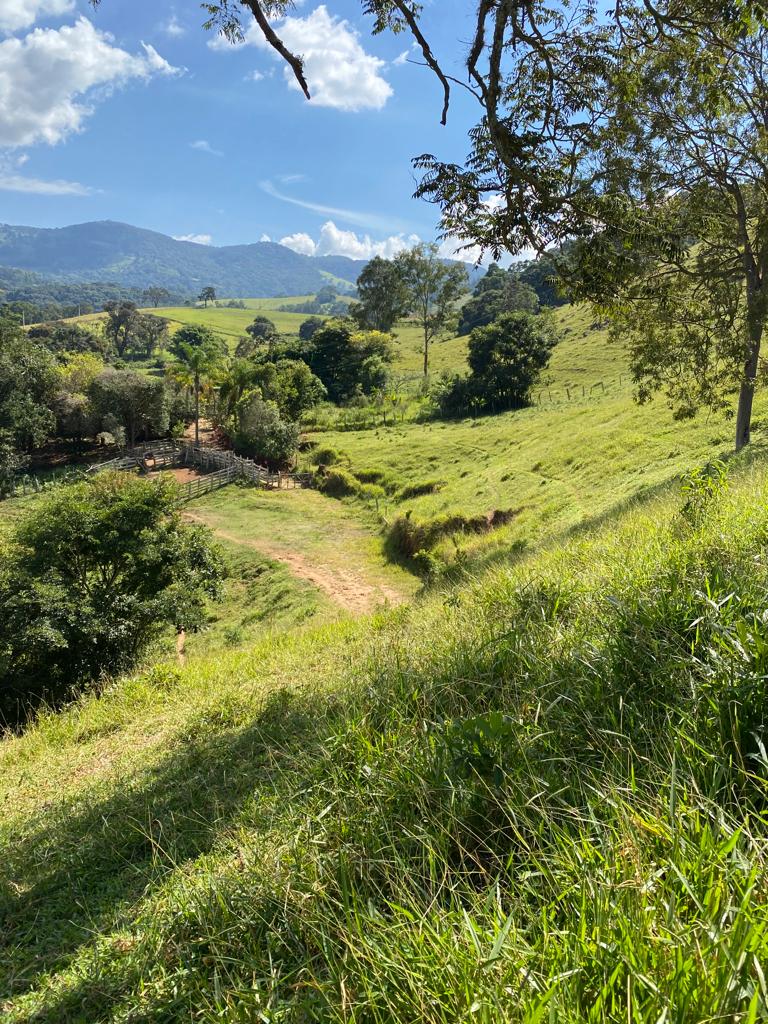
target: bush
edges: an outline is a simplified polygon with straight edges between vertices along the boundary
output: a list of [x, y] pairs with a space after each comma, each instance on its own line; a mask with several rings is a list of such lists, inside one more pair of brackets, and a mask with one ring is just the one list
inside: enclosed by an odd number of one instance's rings
[[194, 631], [204, 623], [206, 598], [218, 595], [222, 571], [207, 528], [184, 524], [178, 511], [176, 485], [118, 473], [105, 473], [90, 481], [59, 489], [15, 528], [0, 571], [0, 698], [6, 717], [14, 700], [23, 706], [35, 699], [60, 699], [84, 684], [133, 665], [152, 639], [169, 626]]
[[312, 463], [318, 466], [329, 466], [334, 465], [340, 461], [341, 457], [340, 453], [335, 449], [331, 447], [321, 447], [314, 450], [312, 454]]
[[246, 393], [237, 406], [239, 428], [234, 437], [235, 449], [240, 453], [276, 468], [284, 466], [290, 462], [298, 449], [299, 435], [299, 426], [294, 422], [281, 419], [276, 402], [264, 401], [259, 390], [253, 390]]
[[352, 473], [340, 468], [330, 470], [320, 478], [319, 490], [329, 496], [338, 498], [360, 493], [360, 483]]
[[394, 553], [412, 559], [419, 551], [427, 551], [435, 546], [442, 538], [459, 533], [481, 534], [500, 527], [512, 521], [517, 514], [517, 510], [496, 510], [489, 514], [469, 516], [462, 513], [449, 513], [421, 521], [413, 519], [410, 512], [395, 519], [389, 527], [388, 538], [388, 545]]
[[502, 314], [488, 326], [475, 328], [470, 334], [468, 361], [471, 373], [464, 377], [443, 378], [432, 391], [432, 397], [443, 416], [459, 416], [482, 411], [499, 411], [522, 407], [528, 403], [531, 389], [548, 363], [556, 340], [556, 334], [549, 316], [538, 316], [524, 312]]

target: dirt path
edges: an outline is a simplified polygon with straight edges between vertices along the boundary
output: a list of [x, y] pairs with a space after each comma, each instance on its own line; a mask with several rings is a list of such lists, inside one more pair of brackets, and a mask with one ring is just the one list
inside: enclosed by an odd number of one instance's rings
[[336, 603], [348, 611], [357, 614], [370, 613], [385, 602], [393, 607], [406, 601], [404, 595], [384, 584], [371, 584], [351, 569], [342, 569], [320, 562], [312, 562], [303, 554], [263, 540], [257, 541], [246, 539], [221, 529], [204, 517], [185, 511], [185, 518], [209, 526], [217, 536], [226, 541], [253, 549], [268, 557], [286, 564], [295, 576], [311, 583], [324, 592]]

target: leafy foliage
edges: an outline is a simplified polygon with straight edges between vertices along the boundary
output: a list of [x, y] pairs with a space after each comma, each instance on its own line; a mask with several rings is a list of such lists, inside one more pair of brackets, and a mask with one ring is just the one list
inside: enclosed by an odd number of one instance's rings
[[482, 410], [498, 411], [511, 408], [517, 408], [527, 403], [531, 389], [548, 363], [557, 338], [552, 322], [544, 315], [535, 316], [526, 312], [505, 313], [488, 326], [475, 328], [470, 335], [468, 360], [471, 372], [469, 376], [454, 378], [438, 385], [436, 396], [441, 412], [446, 415], [459, 415]]
[[298, 447], [299, 437], [299, 428], [297, 423], [282, 418], [277, 402], [265, 400], [260, 389], [255, 389], [245, 393], [237, 405], [237, 418], [238, 428], [234, 438], [235, 447], [237, 451], [271, 467], [280, 468], [289, 464]]
[[358, 302], [350, 305], [349, 312], [362, 329], [368, 329], [387, 333], [391, 331], [396, 321], [407, 311], [409, 298], [405, 283], [399, 268], [395, 262], [375, 256], [366, 266], [357, 280]]
[[12, 700], [59, 699], [87, 683], [130, 666], [158, 633], [168, 626], [192, 631], [203, 625], [206, 599], [217, 595], [221, 578], [220, 563], [205, 528], [184, 525], [176, 508], [176, 492], [173, 484], [143, 480], [126, 474], [102, 474], [94, 480], [60, 489], [24, 518], [14, 530], [0, 580], [0, 699], [7, 712]]
[[359, 332], [352, 320], [328, 320], [313, 336], [309, 362], [313, 371], [322, 382], [331, 400], [337, 402], [348, 400], [358, 392], [369, 393], [381, 385], [386, 366], [393, 359], [393, 354], [390, 336], [377, 331]]

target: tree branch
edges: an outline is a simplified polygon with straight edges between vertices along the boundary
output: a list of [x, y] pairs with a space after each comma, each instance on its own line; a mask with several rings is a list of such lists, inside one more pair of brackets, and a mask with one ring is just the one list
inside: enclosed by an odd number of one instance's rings
[[400, 12], [421, 49], [425, 61], [441, 82], [444, 90], [444, 99], [441, 120], [441, 125], [446, 125], [450, 99], [450, 84], [435, 58], [427, 41], [420, 29], [414, 13], [404, 0], [393, 0], [395, 6]]
[[260, 0], [240, 0], [241, 4], [250, 9], [267, 41], [288, 64], [291, 68], [297, 81], [305, 96], [309, 100], [311, 96], [304, 72], [303, 59], [289, 51], [272, 27], [261, 5]]

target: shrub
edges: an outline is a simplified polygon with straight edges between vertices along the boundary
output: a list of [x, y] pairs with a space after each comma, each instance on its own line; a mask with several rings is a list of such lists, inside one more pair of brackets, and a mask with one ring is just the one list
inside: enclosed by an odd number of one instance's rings
[[128, 474], [104, 473], [94, 480], [59, 489], [16, 527], [0, 573], [0, 698], [7, 711], [13, 699], [24, 705], [34, 698], [59, 699], [83, 684], [132, 665], [154, 637], [169, 626], [193, 631], [203, 625], [206, 597], [217, 595], [223, 574], [207, 528], [184, 524], [178, 511], [176, 484], [146, 480]]
[[329, 496], [338, 498], [360, 493], [360, 483], [352, 473], [340, 468], [330, 470], [320, 478], [319, 490]]
[[284, 466], [291, 460], [298, 448], [299, 428], [295, 422], [281, 419], [276, 402], [264, 401], [259, 390], [248, 391], [237, 405], [239, 429], [234, 437], [235, 448], [238, 452], [274, 467]]
[[388, 545], [396, 554], [412, 558], [420, 551], [426, 551], [435, 546], [442, 538], [459, 533], [481, 534], [507, 524], [518, 514], [518, 510], [498, 510], [486, 515], [467, 516], [461, 513], [449, 513], [421, 521], [413, 519], [410, 512], [395, 519], [389, 527]]
[[340, 461], [341, 457], [340, 453], [335, 449], [331, 447], [321, 447], [314, 450], [312, 454], [312, 463], [318, 466], [329, 466], [334, 465]]
[[386, 492], [383, 487], [375, 484], [362, 484], [359, 488], [359, 495], [365, 500], [374, 503], [377, 511], [379, 510], [379, 504], [386, 496]]

